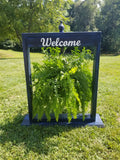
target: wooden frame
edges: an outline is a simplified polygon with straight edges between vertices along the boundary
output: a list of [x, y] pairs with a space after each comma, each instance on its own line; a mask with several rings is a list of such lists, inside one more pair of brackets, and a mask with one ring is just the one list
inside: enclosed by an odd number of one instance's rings
[[[96, 48], [96, 52], [94, 56], [93, 71], [93, 78], [92, 93], [91, 112], [90, 114], [86, 115], [86, 120], [84, 121], [83, 122], [81, 118], [77, 118], [79, 119], [70, 123], [74, 125], [77, 121], [78, 123], [76, 124], [83, 125], [95, 125], [103, 127], [104, 125], [100, 118], [100, 117], [97, 113], [96, 115], [97, 99], [98, 82], [99, 68], [100, 46], [101, 40], [101, 32], [75, 32], [65, 33], [61, 32], [63, 33], [24, 33], [22, 34], [23, 46], [24, 59], [25, 73], [26, 78], [27, 94], [28, 106], [28, 110], [29, 114], [25, 116], [24, 121], [23, 119], [22, 125], [30, 125], [34, 123], [36, 123], [32, 118], [32, 88], [30, 87], [32, 83], [31, 76], [31, 67], [30, 58], [29, 49], [33, 47], [50, 47], [59, 46], [57, 47], [65, 46], [69, 47], [70, 46], [76, 46], [74, 45], [81, 46], [95, 46]], [[40, 123], [38, 124], [44, 124], [42, 123], [38, 122]], [[56, 121], [55, 125], [57, 123]]]

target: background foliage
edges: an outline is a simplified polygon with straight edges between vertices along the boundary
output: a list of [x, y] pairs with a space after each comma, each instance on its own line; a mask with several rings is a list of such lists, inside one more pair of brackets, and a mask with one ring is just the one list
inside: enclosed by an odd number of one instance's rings
[[[102, 31], [102, 51], [106, 53], [119, 53], [120, 48], [119, 43], [120, 45], [120, 4], [119, 0], [74, 0], [76, 1], [70, 0], [14, 0], [1, 0], [0, 3], [0, 48], [7, 48], [3, 45], [9, 41], [13, 40], [15, 45], [13, 46], [11, 41], [11, 48], [14, 48], [18, 50], [22, 47], [21, 34], [27, 32], [58, 32], [58, 27], [61, 19], [65, 26], [65, 32], [70, 31], [95, 31], [99, 30]], [[8, 44], [8, 49], [10, 46]]]
[[[21, 46], [22, 44], [21, 34], [23, 33], [30, 32], [28, 33], [35, 32], [54, 32], [58, 31], [58, 26], [60, 22], [60, 20], [67, 23], [68, 19], [66, 16], [67, 16], [67, 10], [70, 6], [71, 0], [65, 0], [67, 1], [61, 0], [20, 0], [22, 1], [16, 0], [2, 0], [0, 3], [0, 31], [1, 29], [0, 36], [0, 40], [12, 39]], [[69, 26], [65, 24], [65, 31], [67, 31], [69, 30]]]
[[79, 0], [80, 1], [76, 1], [72, 6], [72, 10], [71, 8], [69, 11], [71, 18], [70, 24], [72, 32], [73, 31], [89, 31], [98, 30], [96, 29], [95, 20], [95, 16], [98, 14], [99, 8], [98, 9], [99, 0], [87, 0], [83, 1]]
[[120, 44], [119, 46], [120, 42], [120, 1], [118, 0], [105, 0], [104, 4], [101, 8], [101, 11], [98, 17], [96, 17], [96, 25], [98, 29], [102, 31], [102, 50], [105, 52], [119, 52], [120, 50]]

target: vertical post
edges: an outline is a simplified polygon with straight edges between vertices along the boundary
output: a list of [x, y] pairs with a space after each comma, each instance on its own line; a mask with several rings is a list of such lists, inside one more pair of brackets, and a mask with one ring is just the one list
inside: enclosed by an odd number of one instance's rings
[[99, 64], [100, 50], [100, 41], [97, 45], [97, 48], [96, 53], [94, 58], [93, 69], [93, 78], [92, 91], [92, 95], [91, 110], [91, 118], [94, 122], [96, 118], [96, 111], [97, 101], [97, 97], [98, 83], [99, 68]]
[[26, 43], [25, 39], [23, 39], [23, 48], [24, 62], [25, 71], [26, 83], [27, 94], [28, 106], [29, 115], [29, 119], [30, 125], [32, 122], [32, 89], [31, 85], [32, 85], [31, 75], [31, 71], [30, 58], [29, 49]]

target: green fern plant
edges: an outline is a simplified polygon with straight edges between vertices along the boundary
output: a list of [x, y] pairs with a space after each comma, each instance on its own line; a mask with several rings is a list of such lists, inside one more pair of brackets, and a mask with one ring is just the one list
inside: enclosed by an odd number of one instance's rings
[[59, 119], [59, 114], [66, 112], [67, 113], [68, 121], [69, 122], [71, 121], [72, 117], [77, 118], [77, 114], [81, 112], [82, 112], [83, 118], [84, 120], [85, 118], [85, 108], [90, 100], [91, 100], [92, 90], [91, 92], [92, 86], [92, 76], [90, 70], [89, 72], [88, 63], [91, 58], [91, 54], [90, 50], [85, 50], [85, 48], [83, 48], [82, 52], [76, 47], [72, 51], [70, 55], [63, 55], [59, 53], [61, 52], [60, 48], [49, 48], [43, 52], [47, 53], [43, 62], [43, 64], [34, 63], [33, 66], [34, 71], [32, 75], [33, 83], [32, 88], [33, 86], [33, 97], [32, 101], [33, 109], [33, 119], [37, 114], [40, 121], [44, 113], [46, 116], [48, 121], [52, 120], [51, 119], [50, 113], [54, 113], [57, 122]]

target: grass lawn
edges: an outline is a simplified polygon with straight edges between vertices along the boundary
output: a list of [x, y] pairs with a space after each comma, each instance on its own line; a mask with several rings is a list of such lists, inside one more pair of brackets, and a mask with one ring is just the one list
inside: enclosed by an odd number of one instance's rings
[[[48, 127], [36, 126], [32, 126], [28, 127], [20, 125], [25, 115], [28, 111], [27, 106], [27, 100], [25, 78], [24, 69], [23, 56], [22, 52], [17, 52], [9, 50], [0, 50], [0, 160], [120, 160], [120, 56], [101, 56], [100, 59], [99, 87], [98, 92], [98, 96], [97, 113], [99, 113], [105, 125], [105, 128], [91, 127], [85, 126], [87, 127], [76, 128], [61, 126]], [[44, 55], [36, 53], [35, 54], [31, 53], [31, 61], [41, 61]]]

